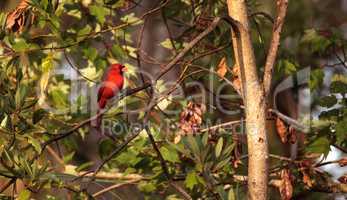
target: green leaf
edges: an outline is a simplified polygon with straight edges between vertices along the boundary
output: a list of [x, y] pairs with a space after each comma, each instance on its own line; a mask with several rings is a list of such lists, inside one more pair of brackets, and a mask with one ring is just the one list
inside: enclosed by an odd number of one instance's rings
[[57, 89], [53, 89], [55, 90], [51, 91], [51, 95], [55, 106], [57, 106], [59, 108], [63, 108], [68, 105], [67, 101], [67, 97], [62, 90]]
[[141, 191], [147, 193], [148, 193], [152, 192], [157, 189], [156, 185], [153, 184], [155, 183], [149, 182], [140, 182], [138, 186]]
[[227, 145], [226, 149], [225, 147], [222, 153], [224, 155], [230, 156], [229, 155], [235, 147], [236, 145], [236, 143], [234, 142], [229, 145]]
[[34, 148], [36, 152], [41, 153], [42, 150], [41, 145], [39, 141], [32, 137], [28, 137], [28, 143], [32, 145]]
[[127, 58], [127, 56], [126, 52], [122, 49], [120, 45], [116, 44], [114, 44], [111, 49], [112, 54], [115, 58], [120, 59], [124, 59], [126, 56]]
[[310, 79], [309, 84], [310, 89], [313, 90], [319, 88], [323, 82], [324, 74], [323, 70], [319, 69], [315, 69], [317, 70], [312, 71], [310, 75]]
[[309, 30], [305, 30], [305, 33], [301, 40], [301, 43], [305, 44], [309, 44], [311, 48], [312, 52], [320, 52], [320, 53], [325, 51], [327, 47], [331, 45], [333, 43], [329, 39], [320, 35], [319, 35], [317, 31], [313, 29], [307, 29]]
[[113, 8], [116, 8], [123, 7], [125, 2], [124, 0], [105, 0], [105, 4], [110, 5], [112, 5]]
[[98, 53], [96, 48], [90, 47], [88, 48], [84, 48], [83, 50], [84, 56], [86, 56], [89, 60], [94, 61], [97, 57]]
[[189, 146], [187, 147], [192, 150], [193, 154], [197, 157], [199, 157], [200, 153], [200, 149], [196, 140], [192, 135], [188, 135], [187, 138], [188, 144], [185, 146]]
[[78, 31], [77, 36], [79, 37], [83, 36], [87, 36], [92, 30], [91, 26], [87, 24], [85, 27]]
[[330, 92], [333, 93], [346, 94], [347, 92], [347, 84], [341, 81], [333, 81], [330, 86]]
[[41, 76], [41, 78], [39, 82], [40, 90], [40, 94], [37, 96], [39, 97], [38, 101], [41, 106], [45, 101], [46, 99], [46, 89], [48, 85], [50, 77], [50, 72], [44, 72]]
[[139, 163], [142, 159], [142, 158], [138, 156], [138, 152], [132, 151], [128, 151], [121, 153], [116, 159], [119, 163], [130, 166], [134, 166]]
[[72, 160], [75, 153], [74, 151], [68, 154], [69, 155], [64, 155], [63, 159], [64, 163], [67, 163], [71, 161]]
[[231, 157], [227, 157], [227, 158], [217, 163], [213, 169], [215, 171], [217, 171], [221, 169], [226, 165], [229, 163], [230, 163], [230, 161]]
[[129, 23], [134, 25], [138, 25], [142, 23], [143, 21], [137, 17], [136, 17], [134, 13], [129, 13], [131, 14], [126, 15], [121, 18], [121, 22], [122, 21], [126, 23]]
[[97, 73], [96, 67], [92, 66], [88, 66], [88, 67], [81, 69], [80, 70], [81, 73], [86, 77], [92, 80], [97, 79], [100, 75], [101, 71], [99, 70]]
[[26, 190], [22, 190], [19, 194], [17, 200], [29, 200], [31, 195], [31, 192], [30, 191], [25, 189]]
[[116, 147], [115, 143], [111, 140], [109, 139], [105, 139], [104, 141], [103, 139], [99, 145], [99, 155], [102, 157], [100, 158], [104, 158], [112, 152]]
[[343, 143], [347, 138], [347, 118], [346, 118], [343, 120], [338, 122], [338, 124], [336, 126], [336, 137], [337, 141], [335, 141], [339, 144]]
[[83, 163], [83, 164], [79, 166], [75, 169], [78, 173], [79, 172], [88, 168], [94, 165], [94, 162], [90, 161], [90, 162]]
[[177, 153], [175, 149], [170, 149], [170, 150], [167, 148], [163, 146], [163, 147], [160, 148], [160, 151], [164, 159], [168, 161], [173, 163], [175, 162], [179, 162], [179, 158]]
[[235, 196], [233, 188], [231, 187], [228, 193], [228, 200], [235, 200]]
[[43, 9], [46, 10], [48, 6], [48, 0], [41, 0], [41, 2], [40, 2], [42, 6]]
[[159, 44], [163, 47], [169, 49], [173, 49], [172, 43], [171, 43], [170, 39], [166, 38], [168, 39], [166, 39], [162, 42]]
[[198, 184], [198, 179], [196, 174], [195, 171], [192, 171], [188, 173], [185, 181], [185, 184], [187, 188], [191, 189], [195, 188], [193, 187]]
[[219, 157], [222, 151], [223, 145], [223, 137], [220, 137], [215, 148], [215, 154], [217, 158]]
[[172, 49], [175, 47], [177, 49], [181, 49], [179, 48], [185, 47], [186, 43], [181, 43], [174, 41], [172, 41], [168, 38], [166, 39], [159, 44], [163, 47], [171, 50]]
[[206, 132], [203, 134], [202, 141], [203, 146], [207, 146], [208, 144], [208, 142], [209, 132]]
[[5, 114], [5, 116], [2, 120], [0, 124], [0, 127], [6, 128], [7, 127], [7, 123], [9, 119], [8, 115]]
[[19, 87], [16, 92], [15, 98], [16, 108], [20, 108], [24, 103], [24, 99], [26, 96], [28, 92], [28, 87], [27, 85], [22, 83], [22, 84], [19, 85]]
[[296, 67], [293, 63], [288, 60], [283, 60], [282, 66], [284, 71], [285, 76], [286, 75], [290, 75], [296, 72]]
[[31, 47], [30, 46], [24, 39], [18, 39], [12, 47], [16, 52], [23, 52]]
[[319, 119], [324, 120], [330, 120], [337, 121], [337, 117], [339, 114], [339, 110], [337, 109], [330, 109], [326, 111], [322, 111], [319, 116]]
[[311, 153], [321, 153], [325, 155], [325, 156], [329, 153], [330, 149], [330, 144], [329, 140], [325, 137], [320, 137], [316, 139], [310, 144], [308, 146], [305, 150]]
[[329, 107], [327, 108], [334, 106], [337, 102], [337, 100], [335, 96], [333, 95], [329, 96], [322, 97], [319, 101], [319, 105], [323, 107]]
[[103, 59], [97, 58], [95, 62], [95, 66], [99, 69], [105, 69], [107, 66], [107, 62]]
[[171, 147], [175, 149], [181, 153], [185, 156], [189, 158], [191, 158], [191, 155], [188, 149], [186, 148], [185, 148], [184, 144], [180, 143], [179, 144], [169, 143]]
[[54, 15], [53, 14], [50, 18], [50, 19], [49, 23], [50, 21], [51, 30], [56, 34], [61, 34], [61, 32], [59, 32], [60, 30], [59, 31], [60, 27], [60, 18]]
[[39, 109], [35, 111], [32, 118], [32, 123], [35, 124], [41, 120], [45, 115], [46, 117], [47, 111], [43, 109]]
[[[66, 14], [70, 16], [72, 16], [78, 19], [79, 21], [82, 17], [82, 14], [80, 10], [76, 9], [71, 9], [73, 10], [68, 11]], [[87, 27], [91, 27], [88, 25], [86, 25], [85, 28]]]
[[21, 157], [19, 157], [19, 159], [21, 170], [24, 170], [25, 173], [29, 175], [30, 178], [33, 178], [33, 174], [32, 169], [29, 164], [27, 160], [25, 158]]
[[90, 14], [96, 17], [97, 20], [102, 24], [104, 24], [105, 20], [105, 16], [107, 15], [107, 9], [101, 6], [93, 5], [89, 7]]

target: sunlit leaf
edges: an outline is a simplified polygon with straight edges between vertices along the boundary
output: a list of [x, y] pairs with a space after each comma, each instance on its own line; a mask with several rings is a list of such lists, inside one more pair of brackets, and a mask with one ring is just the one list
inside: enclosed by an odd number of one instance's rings
[[192, 171], [188, 173], [185, 181], [185, 184], [187, 188], [191, 189], [195, 188], [193, 187], [198, 184], [198, 179], [196, 174], [195, 171]]
[[316, 139], [313, 142], [307, 146], [306, 151], [310, 152], [311, 153], [320, 153], [326, 155], [329, 153], [330, 149], [330, 144], [329, 140], [325, 137], [320, 137]]
[[174, 149], [170, 149], [170, 150], [167, 148], [163, 146], [163, 147], [160, 148], [160, 151], [164, 159], [166, 160], [174, 163], [175, 162], [179, 162], [179, 158], [177, 153]]
[[31, 195], [31, 192], [29, 190], [25, 189], [21, 191], [18, 196], [17, 200], [29, 200]]
[[222, 151], [223, 145], [223, 137], [220, 137], [218, 140], [217, 144], [215, 148], [215, 153], [216, 157], [219, 157]]
[[327, 108], [334, 106], [337, 102], [337, 100], [335, 96], [333, 95], [329, 96], [322, 97], [319, 101], [319, 105], [325, 107], [329, 107]]
[[345, 119], [340, 121], [336, 126], [336, 137], [337, 141], [335, 141], [339, 144], [340, 144], [345, 141], [347, 140], [347, 118]]
[[28, 92], [28, 86], [26, 84], [22, 83], [22, 85], [21, 83], [18, 89], [17, 89], [15, 97], [16, 107], [19, 108], [24, 104], [24, 99], [26, 96]]
[[136, 17], [134, 13], [129, 13], [131, 14], [126, 15], [122, 17], [121, 16], [121, 21], [126, 22], [124, 23], [129, 23], [134, 25], [138, 25], [142, 23], [143, 21], [137, 17]]
[[98, 21], [102, 24], [104, 24], [105, 20], [105, 16], [107, 15], [107, 9], [101, 6], [93, 5], [89, 7], [90, 13], [91, 15], [95, 16]]

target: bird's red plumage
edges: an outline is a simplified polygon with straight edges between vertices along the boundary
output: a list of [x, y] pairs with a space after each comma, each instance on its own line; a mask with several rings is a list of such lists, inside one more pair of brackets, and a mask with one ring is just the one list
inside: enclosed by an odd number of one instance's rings
[[[124, 66], [120, 64], [112, 64], [105, 73], [100, 87], [98, 93], [98, 97], [97, 101], [98, 103], [99, 109], [102, 109], [106, 107], [107, 101], [115, 96], [119, 90], [121, 90], [123, 87], [124, 80], [123, 73]], [[101, 121], [101, 115], [97, 120], [97, 125], [99, 128]]]
[[98, 100], [99, 108], [101, 108], [101, 109], [105, 107], [107, 101], [116, 95], [118, 91], [122, 89], [124, 81], [123, 72], [123, 68], [125, 67], [119, 64], [113, 64], [106, 72], [103, 79], [102, 84], [98, 92]]

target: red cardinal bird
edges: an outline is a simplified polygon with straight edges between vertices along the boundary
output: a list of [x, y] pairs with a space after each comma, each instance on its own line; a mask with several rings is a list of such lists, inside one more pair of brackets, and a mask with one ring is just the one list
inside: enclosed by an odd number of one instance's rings
[[[99, 114], [100, 110], [105, 108], [107, 101], [115, 96], [123, 87], [124, 80], [123, 73], [126, 67], [120, 64], [112, 64], [107, 70], [104, 75], [103, 78], [101, 86], [99, 89], [97, 103], [98, 101], [98, 112]], [[96, 127], [100, 127], [102, 118], [102, 114], [97, 118], [96, 123]]]

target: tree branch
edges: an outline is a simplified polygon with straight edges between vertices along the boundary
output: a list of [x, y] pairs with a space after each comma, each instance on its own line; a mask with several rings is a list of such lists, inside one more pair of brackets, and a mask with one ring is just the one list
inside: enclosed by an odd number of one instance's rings
[[240, 24], [237, 32], [233, 26], [232, 32], [233, 50], [234, 52], [235, 66], [239, 68], [241, 81], [242, 95], [244, 101], [246, 121], [247, 146], [249, 155], [248, 158], [248, 199], [253, 200], [266, 200], [268, 193], [268, 161], [269, 157], [268, 152], [268, 143], [266, 123], [266, 98], [265, 98], [263, 86], [259, 80], [259, 76], [257, 70], [256, 61], [250, 33], [250, 28], [248, 14], [248, 9], [245, 0], [227, 0], [228, 11], [229, 15], [232, 19]]
[[[71, 135], [72, 133], [96, 119], [103, 114], [109, 110], [107, 109], [103, 111], [90, 118], [83, 121], [76, 125], [70, 129], [59, 134], [47, 141], [42, 143], [41, 146], [42, 149], [41, 154], [47, 146], [48, 145], [52, 143], [60, 140]], [[137, 88], [130, 89], [126, 89], [122, 90], [116, 98], [119, 100], [136, 93], [147, 88], [151, 86], [151, 84], [147, 83], [142, 86]], [[39, 153], [38, 156], [40, 155]]]
[[266, 60], [264, 71], [263, 83], [264, 87], [265, 95], [268, 96], [271, 88], [272, 77], [273, 75], [272, 74], [277, 54], [278, 48], [280, 44], [280, 36], [284, 22], [284, 19], [286, 15], [288, 4], [288, 0], [277, 0], [278, 12], [278, 17], [277, 17], [273, 26], [273, 32], [271, 41], [270, 46]]
[[159, 74], [155, 76], [155, 81], [159, 80], [159, 79], [174, 67], [180, 59], [182, 59], [195, 45], [206, 36], [215, 29], [221, 20], [221, 18], [220, 17], [216, 17], [208, 27], [201, 33], [185, 46], [185, 47], [176, 57], [169, 62]]

